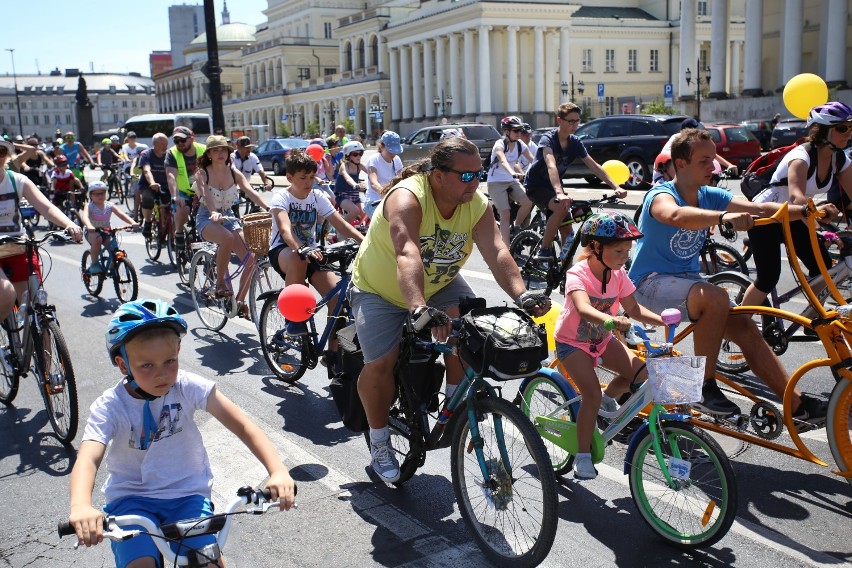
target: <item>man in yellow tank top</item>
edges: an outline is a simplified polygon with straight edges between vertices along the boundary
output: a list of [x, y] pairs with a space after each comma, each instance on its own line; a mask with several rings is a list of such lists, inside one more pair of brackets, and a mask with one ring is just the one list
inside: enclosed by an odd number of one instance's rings
[[[451, 330], [447, 317], [459, 317], [459, 297], [476, 296], [459, 272], [476, 245], [501, 288], [522, 307], [537, 316], [549, 310], [551, 300], [543, 295], [527, 292], [517, 267], [502, 239], [487, 199], [478, 189], [482, 169], [478, 149], [473, 143], [461, 138], [447, 138], [436, 145], [430, 158], [407, 167], [399, 175], [374, 213], [370, 228], [354, 263], [351, 303], [365, 364], [357, 383], [370, 427], [372, 468], [383, 481], [392, 482], [399, 480], [399, 465], [392, 450], [387, 422], [393, 394], [393, 369], [397, 359], [402, 328], [409, 312], [418, 317], [425, 311], [430, 311], [433, 337], [445, 341]], [[445, 357], [447, 372], [447, 397], [451, 397], [464, 372], [458, 357]]]

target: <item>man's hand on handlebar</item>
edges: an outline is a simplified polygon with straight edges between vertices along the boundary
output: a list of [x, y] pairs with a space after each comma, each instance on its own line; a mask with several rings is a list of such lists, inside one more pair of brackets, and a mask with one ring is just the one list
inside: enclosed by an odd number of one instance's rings
[[832, 203], [825, 203], [816, 207], [819, 216], [828, 219], [832, 219], [839, 215], [839, 211], [836, 206]]
[[446, 342], [452, 331], [452, 323], [448, 315], [442, 311], [432, 307], [422, 305], [415, 308], [412, 312], [412, 320], [417, 330], [428, 328], [431, 329], [432, 335], [435, 340], [439, 342]]
[[551, 308], [551, 299], [543, 294], [531, 291], [526, 291], [515, 300], [515, 304], [531, 316], [535, 317], [539, 317], [548, 312]]
[[323, 256], [322, 252], [320, 248], [316, 246], [305, 246], [298, 249], [297, 253], [300, 258], [304, 260], [309, 260], [307, 259], [312, 258], [318, 261], [322, 260]]
[[628, 191], [620, 187], [616, 186], [615, 188], [612, 188], [614, 192], [614, 196], [619, 199], [623, 199], [624, 198], [628, 195]]
[[746, 212], [726, 212], [718, 219], [722, 222], [729, 225], [736, 231], [745, 231], [751, 229], [754, 225], [754, 220], [751, 214]]

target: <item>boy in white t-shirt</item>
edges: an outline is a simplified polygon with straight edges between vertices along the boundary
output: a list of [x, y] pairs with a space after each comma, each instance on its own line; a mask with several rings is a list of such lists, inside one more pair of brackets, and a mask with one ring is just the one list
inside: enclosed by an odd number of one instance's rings
[[[264, 465], [270, 476], [266, 486], [274, 500], [279, 498], [283, 509], [289, 510], [295, 502], [295, 484], [266, 435], [232, 402], [218, 391], [214, 383], [195, 374], [180, 370], [178, 358], [181, 340], [187, 329], [187, 324], [171, 305], [159, 300], [144, 299], [122, 304], [112, 317], [105, 335], [108, 355], [124, 376], [118, 384], [105, 392], [93, 403], [70, 483], [70, 520], [81, 543], [89, 547], [103, 540], [103, 515], [143, 515], [160, 524], [212, 514], [211, 494], [212, 473], [201, 435], [193, 419], [196, 410], [206, 410], [236, 435]], [[158, 550], [150, 536], [140, 536], [126, 541], [111, 543], [117, 566], [157, 567]], [[105, 455], [108, 474], [103, 489], [107, 502], [102, 512], [92, 506], [92, 496], [96, 475]], [[183, 540], [183, 554], [189, 547], [196, 549], [215, 542], [215, 535], [202, 535]]]

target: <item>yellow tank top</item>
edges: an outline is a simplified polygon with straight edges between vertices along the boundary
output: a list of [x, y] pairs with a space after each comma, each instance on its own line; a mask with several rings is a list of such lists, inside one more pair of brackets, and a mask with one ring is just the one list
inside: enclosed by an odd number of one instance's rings
[[[412, 192], [420, 203], [423, 213], [420, 229], [420, 249], [425, 271], [424, 292], [427, 300], [454, 279], [472, 251], [474, 243], [472, 230], [485, 212], [488, 202], [484, 194], [477, 191], [472, 201], [458, 206], [450, 219], [443, 218], [436, 205], [427, 175], [418, 174], [404, 180], [395, 186], [392, 191], [403, 189]], [[399, 286], [396, 257], [390, 234], [389, 223], [383, 213], [383, 206], [387, 199], [387, 195], [373, 215], [370, 228], [355, 260], [353, 272], [353, 284], [362, 290], [380, 295], [388, 301], [403, 308], [407, 307]]]

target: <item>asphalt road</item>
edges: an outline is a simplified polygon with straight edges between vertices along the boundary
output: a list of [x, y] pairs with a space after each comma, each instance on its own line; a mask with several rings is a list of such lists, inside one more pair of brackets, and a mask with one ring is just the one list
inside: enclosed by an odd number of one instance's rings
[[[309, 371], [297, 385], [287, 386], [274, 379], [263, 361], [254, 328], [242, 320], [229, 322], [219, 334], [204, 329], [192, 309], [190, 297], [171, 268], [147, 260], [140, 234], [126, 234], [122, 243], [140, 273], [140, 294], [173, 300], [188, 320], [191, 332], [183, 343], [182, 367], [214, 378], [220, 390], [240, 405], [268, 434], [300, 484], [298, 510], [237, 519], [226, 552], [229, 567], [330, 566], [487, 566], [459, 515], [449, 476], [449, 452], [443, 449], [429, 454], [424, 468], [400, 489], [373, 482], [367, 471], [369, 456], [362, 436], [346, 430], [339, 421], [328, 392], [325, 368]], [[733, 465], [739, 485], [739, 515], [730, 533], [713, 548], [689, 553], [666, 546], [645, 526], [632, 501], [626, 477], [622, 473], [623, 445], [611, 445], [596, 481], [579, 483], [569, 477], [559, 480], [559, 532], [545, 566], [840, 566], [852, 562], [852, 487], [823, 467], [754, 446], [744, 447], [728, 438], [718, 439], [735, 458]], [[0, 507], [0, 566], [113, 566], [109, 546], [73, 551], [71, 539], [58, 540], [54, 526], [68, 513], [68, 477], [81, 436], [68, 448], [52, 438], [42, 402], [30, 378], [26, 378], [13, 407], [0, 407], [0, 475], [4, 506]], [[50, 244], [47, 288], [70, 347], [79, 389], [82, 431], [91, 401], [120, 378], [104, 353], [103, 334], [108, 318], [118, 304], [109, 282], [100, 299], [87, 295], [79, 277], [80, 245]], [[265, 472], [233, 435], [201, 412], [197, 415], [215, 471], [214, 500], [223, 505], [240, 485], [261, 483]], [[479, 256], [475, 256], [462, 273], [491, 306], [508, 300]], [[821, 355], [821, 346], [811, 343], [795, 343], [783, 360], [789, 370]], [[824, 430], [805, 435], [813, 452], [831, 462]], [[804, 389], [827, 396], [832, 380], [823, 376], [808, 378]], [[603, 193], [578, 180], [576, 190], [593, 195]], [[506, 382], [503, 394], [510, 399], [518, 385]], [[642, 194], [632, 194], [627, 201], [635, 206]], [[793, 285], [785, 273], [783, 287]]]

